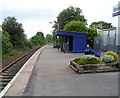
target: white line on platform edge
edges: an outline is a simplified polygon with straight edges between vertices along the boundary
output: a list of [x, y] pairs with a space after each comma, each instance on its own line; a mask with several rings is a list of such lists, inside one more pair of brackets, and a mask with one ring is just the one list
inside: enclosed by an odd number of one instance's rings
[[37, 52], [43, 49], [43, 47], [41, 47], [40, 50], [36, 51], [28, 60], [19, 71], [14, 77], [7, 85], [0, 93], [0, 98], [2, 98], [4, 95], [14, 82], [20, 73], [27, 64]]

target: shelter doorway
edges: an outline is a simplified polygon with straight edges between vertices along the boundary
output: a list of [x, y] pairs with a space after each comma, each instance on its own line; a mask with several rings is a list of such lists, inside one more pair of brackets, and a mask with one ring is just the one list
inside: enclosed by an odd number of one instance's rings
[[72, 53], [73, 47], [73, 36], [69, 36], [69, 51], [71, 51]]

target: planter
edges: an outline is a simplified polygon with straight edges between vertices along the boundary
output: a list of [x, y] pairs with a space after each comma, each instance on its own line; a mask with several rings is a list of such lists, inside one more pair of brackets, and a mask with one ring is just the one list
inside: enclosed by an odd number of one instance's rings
[[110, 66], [113, 67], [118, 63], [107, 63], [106, 66]]
[[91, 66], [93, 65], [89, 66], [84, 66], [83, 68], [86, 70], [95, 70], [99, 67], [95, 66]]
[[115, 67], [114, 66], [118, 63], [101, 64], [92, 64], [80, 65], [76, 63], [72, 60], [70, 62], [70, 67], [74, 70], [79, 73], [90, 73], [103, 72], [113, 72], [118, 71], [120, 70]]

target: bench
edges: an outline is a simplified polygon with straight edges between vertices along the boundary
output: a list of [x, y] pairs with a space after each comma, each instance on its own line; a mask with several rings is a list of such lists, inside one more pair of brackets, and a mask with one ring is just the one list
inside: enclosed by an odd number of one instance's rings
[[96, 50], [95, 48], [94, 53], [94, 54], [96, 57], [100, 57], [101, 55], [101, 50]]
[[95, 49], [90, 51], [93, 51], [89, 53], [89, 55], [93, 55], [97, 57], [100, 57], [101, 55], [101, 50], [97, 50]]

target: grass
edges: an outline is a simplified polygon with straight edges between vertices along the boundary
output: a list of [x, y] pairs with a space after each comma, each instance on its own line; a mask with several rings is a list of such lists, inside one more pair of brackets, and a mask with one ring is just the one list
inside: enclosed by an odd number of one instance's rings
[[105, 63], [101, 61], [96, 59], [94, 60], [88, 60], [77, 58], [76, 57], [73, 61], [78, 64], [80, 65], [91, 64], [103, 64]]

